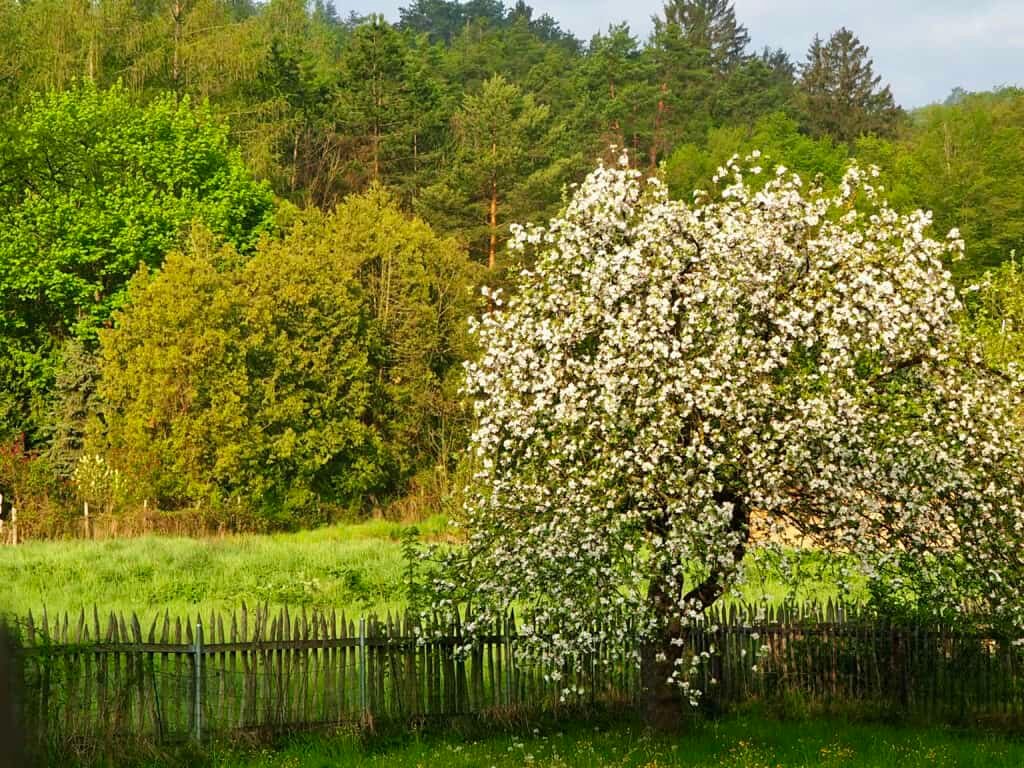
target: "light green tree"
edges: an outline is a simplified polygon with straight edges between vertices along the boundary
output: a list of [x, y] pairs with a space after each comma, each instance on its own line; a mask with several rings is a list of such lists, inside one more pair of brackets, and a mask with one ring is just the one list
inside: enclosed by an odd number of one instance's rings
[[284, 239], [265, 238], [249, 260], [198, 230], [184, 251], [171, 256], [160, 273], [142, 272], [133, 280], [130, 304], [116, 316], [115, 328], [101, 331], [103, 419], [92, 422], [88, 445], [165, 506], [209, 504], [226, 514], [238, 509], [274, 525], [312, 524], [338, 506], [362, 508], [389, 498], [418, 470], [447, 462], [465, 425], [453, 386], [468, 352], [465, 323], [471, 304], [469, 265], [455, 243], [440, 239], [423, 222], [406, 218], [387, 194], [376, 187], [364, 196], [351, 197], [331, 214], [304, 212]]
[[168, 94], [141, 107], [122, 86], [104, 90], [87, 83], [66, 92], [40, 95], [16, 113], [0, 137], [0, 347], [5, 351], [2, 388], [10, 403], [0, 415], [0, 431], [29, 431], [31, 443], [41, 439], [60, 346], [71, 337], [93, 345], [95, 329], [106, 323], [112, 310], [123, 305], [125, 284], [141, 263], [157, 268], [193, 219], [205, 223], [212, 231], [246, 251], [270, 224], [274, 207], [270, 190], [254, 180], [229, 142], [226, 127], [216, 121], [207, 107], [195, 107]]
[[1013, 251], [1024, 252], [1024, 91], [1010, 88], [988, 93], [966, 95], [951, 104], [926, 107], [912, 114], [914, 129], [894, 142], [863, 140], [857, 144], [857, 154], [885, 169], [885, 182], [895, 202], [908, 207], [916, 202], [932, 211], [937, 229], [960, 229], [968, 246], [964, 260], [950, 266], [962, 284], [976, 281], [983, 272], [999, 264]]
[[734, 155], [744, 156], [757, 149], [761, 154], [760, 163], [770, 170], [782, 165], [798, 173], [809, 183], [820, 176], [825, 187], [833, 186], [839, 182], [850, 160], [850, 152], [846, 145], [834, 143], [830, 137], [814, 138], [802, 133], [794, 120], [782, 113], [773, 113], [764, 116], [751, 126], [725, 126], [711, 130], [703, 144], [689, 143], [678, 146], [664, 164], [665, 179], [673, 196], [683, 200], [691, 200], [695, 189], [713, 189], [712, 179], [718, 168], [724, 165]]
[[968, 287], [966, 292], [969, 326], [984, 350], [987, 362], [1000, 369], [1005, 369], [1011, 364], [1019, 365], [1024, 362], [1024, 268], [1014, 253], [1010, 258], [984, 275], [979, 282]]

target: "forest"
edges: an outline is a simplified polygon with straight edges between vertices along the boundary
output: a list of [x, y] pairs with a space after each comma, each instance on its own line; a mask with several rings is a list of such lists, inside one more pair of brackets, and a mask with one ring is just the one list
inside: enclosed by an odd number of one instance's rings
[[959, 230], [967, 251], [948, 266], [968, 303], [965, 319], [997, 367], [1021, 360], [1024, 283], [1015, 257], [1024, 245], [1024, 91], [1010, 86], [974, 94], [955, 88], [941, 105], [901, 109], [856, 32], [843, 28], [808, 41], [806, 56], [796, 60], [780, 49], [751, 50], [749, 32], [728, 0], [668, 0], [645, 40], [622, 24], [582, 41], [540, 9], [492, 0], [414, 0], [390, 23], [380, 16], [345, 16], [322, 0], [97, 0], [0, 0], [0, 491], [29, 533], [60, 533], [87, 503], [97, 512], [191, 510], [207, 524], [242, 529], [299, 528], [413, 502], [434, 513], [465, 466], [472, 412], [461, 386], [464, 364], [477, 353], [466, 321], [487, 311], [527, 257], [506, 248], [512, 223], [545, 222], [564, 208], [571, 191], [600, 158], [611, 163], [625, 148], [633, 170], [663, 178], [672, 197], [689, 201], [735, 153], [761, 152], [766, 164], [836, 188], [850, 160], [878, 167], [884, 192], [896, 210], [930, 209], [936, 233]]

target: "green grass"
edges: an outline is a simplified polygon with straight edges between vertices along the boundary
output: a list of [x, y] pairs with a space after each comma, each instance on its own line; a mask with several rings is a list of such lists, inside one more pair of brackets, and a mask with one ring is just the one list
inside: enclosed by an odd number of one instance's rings
[[[209, 610], [236, 610], [242, 603], [334, 608], [359, 614], [397, 609], [404, 604], [403, 563], [400, 538], [406, 526], [377, 519], [364, 523], [333, 526], [291, 534], [247, 535], [197, 539], [160, 537], [98, 541], [50, 541], [32, 542], [0, 552], [0, 611], [23, 616], [31, 609], [37, 616], [44, 605], [50, 613], [88, 611], [95, 605], [102, 611], [138, 611], [143, 622], [167, 609], [173, 616]], [[426, 537], [443, 532], [444, 520], [437, 516], [417, 526]]]
[[[408, 526], [383, 520], [373, 520], [361, 523], [336, 525], [296, 533], [199, 538], [151, 537], [97, 541], [36, 541], [0, 551], [0, 611], [24, 617], [30, 610], [38, 616], [44, 605], [51, 615], [67, 612], [74, 618], [83, 608], [89, 616], [96, 605], [102, 617], [110, 611], [137, 612], [145, 628], [155, 615], [169, 611], [173, 617], [239, 609], [241, 603], [342, 610], [352, 616], [401, 610], [405, 607], [405, 564], [402, 558], [401, 536]], [[802, 552], [796, 574], [800, 598], [823, 599], [837, 594], [834, 579], [817, 571], [826, 561], [819, 553]], [[773, 562], [750, 568], [750, 583], [743, 591], [744, 598], [781, 602], [788, 593]], [[416, 526], [428, 538], [444, 534], [445, 518], [437, 515]]]
[[739, 768], [800, 768], [841, 766], [847, 768], [943, 768], [949, 766], [973, 766], [989, 768], [1020, 768], [1024, 763], [1024, 742], [1002, 735], [865, 723], [853, 724], [837, 720], [780, 721], [747, 714], [698, 724], [681, 736], [654, 735], [635, 722], [596, 726], [580, 724], [549, 728], [525, 736], [510, 734], [475, 739], [452, 737], [411, 737], [363, 744], [353, 737], [308, 737], [283, 745], [279, 749], [221, 755], [209, 763], [216, 768], [405, 768], [520, 768], [527, 766], [550, 768], [667, 768], [671, 766]]

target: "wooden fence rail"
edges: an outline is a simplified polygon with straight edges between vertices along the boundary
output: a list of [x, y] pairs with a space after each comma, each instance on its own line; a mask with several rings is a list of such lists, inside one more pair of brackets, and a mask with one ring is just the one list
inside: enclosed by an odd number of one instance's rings
[[[507, 710], [553, 710], [569, 702], [632, 704], [640, 694], [636, 646], [606, 644], [570, 668], [546, 669], [522, 659], [514, 615], [475, 635], [471, 650], [463, 655], [455, 650], [467, 643], [462, 621], [452, 622], [445, 635], [425, 641], [422, 625], [409, 617], [354, 619], [335, 613], [243, 608], [229, 616], [171, 618], [167, 613], [144, 630], [137, 617], [111, 614], [30, 618], [23, 623], [27, 732], [41, 743], [109, 739], [124, 735], [166, 741], [248, 730], [267, 731], [392, 719], [414, 720]], [[896, 626], [844, 606], [829, 603], [772, 609], [765, 614], [739, 606], [715, 609], [689, 639], [696, 685], [711, 705], [725, 707], [754, 699], [796, 695], [823, 705], [878, 702], [910, 714], [938, 720], [986, 718], [1024, 723], [1024, 649], [1010, 639], [964, 634], [940, 625]]]

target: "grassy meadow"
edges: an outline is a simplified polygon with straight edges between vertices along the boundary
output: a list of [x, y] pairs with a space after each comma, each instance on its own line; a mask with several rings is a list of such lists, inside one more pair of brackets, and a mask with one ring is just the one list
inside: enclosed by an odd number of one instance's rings
[[635, 768], [707, 768], [809, 768], [813, 767], [874, 768], [941, 768], [950, 767], [1018, 768], [1024, 764], [1024, 741], [1003, 735], [872, 723], [848, 723], [835, 719], [781, 720], [755, 715], [740, 715], [695, 724], [689, 732], [676, 736], [654, 735], [637, 722], [628, 720], [604, 724], [561, 724], [521, 733], [489, 734], [480, 738], [461, 736], [401, 736], [394, 740], [380, 738], [366, 742], [350, 736], [302, 737], [272, 749], [237, 751], [207, 756], [209, 768], [424, 768], [435, 765], [447, 768]]
[[[37, 614], [45, 606], [50, 613], [91, 611], [93, 604], [103, 611], [137, 611], [143, 622], [167, 609], [173, 617], [201, 610], [236, 610], [242, 603], [333, 608], [359, 614], [399, 609], [405, 604], [401, 536], [408, 526], [378, 519], [361, 523], [332, 526], [294, 533], [197, 538], [147, 537], [131, 539], [34, 541], [0, 551], [0, 582], [7, 586], [0, 596], [0, 611], [24, 616], [30, 610]], [[446, 520], [439, 515], [416, 525], [424, 538], [435, 537], [443, 532]]]
[[[171, 616], [237, 610], [241, 604], [335, 609], [354, 616], [404, 609], [406, 564], [402, 555], [402, 536], [412, 525], [376, 519], [359, 523], [341, 524], [293, 533], [238, 535], [197, 538], [154, 536], [118, 539], [33, 541], [0, 550], [0, 582], [7, 586], [0, 596], [0, 612], [24, 616], [30, 611], [37, 615], [45, 607], [50, 615], [66, 612], [76, 615], [84, 609], [89, 616], [96, 605], [102, 615], [111, 611], [137, 612], [144, 625], [166, 610]], [[762, 562], [750, 570], [749, 583], [742, 593], [743, 598], [780, 602], [791, 594], [773, 564]], [[804, 554], [802, 570], [797, 569], [798, 598], [823, 599], [837, 595], [836, 583], [818, 570], [819, 557]], [[446, 519], [439, 514], [415, 525], [422, 541], [445, 537]]]

